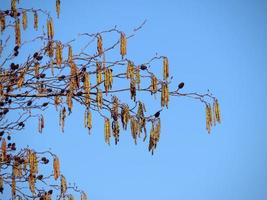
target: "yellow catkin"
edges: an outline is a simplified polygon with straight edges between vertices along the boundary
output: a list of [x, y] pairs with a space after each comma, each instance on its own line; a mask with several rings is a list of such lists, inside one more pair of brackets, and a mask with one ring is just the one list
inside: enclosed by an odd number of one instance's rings
[[56, 64], [60, 66], [62, 63], [62, 51], [63, 47], [61, 43], [62, 42], [57, 42], [56, 45]]
[[42, 133], [42, 131], [44, 127], [44, 119], [43, 115], [41, 115], [39, 116], [38, 125], [38, 129], [39, 133]]
[[151, 78], [151, 83], [150, 90], [151, 94], [155, 94], [157, 92], [158, 88], [157, 87], [158, 81], [156, 77], [157, 76], [152, 75]]
[[213, 107], [214, 109], [214, 117], [216, 122], [221, 123], [221, 116], [219, 103], [217, 99], [214, 101]]
[[87, 200], [87, 196], [85, 192], [82, 192], [81, 195], [81, 200]]
[[106, 94], [107, 96], [108, 90], [112, 88], [113, 76], [112, 78], [113, 74], [112, 76], [112, 70], [107, 68], [105, 68], [104, 73], [104, 85]]
[[211, 106], [210, 105], [206, 105], [205, 109], [206, 117], [206, 128], [208, 132], [209, 133], [210, 133], [212, 124], [212, 115]]
[[67, 190], [67, 183], [65, 178], [62, 174], [61, 177], [61, 196], [64, 197], [65, 197], [65, 194]]
[[58, 95], [57, 94], [54, 98], [54, 104], [57, 111], [57, 107], [61, 102], [61, 97]]
[[70, 91], [73, 92], [73, 91], [78, 89], [80, 85], [78, 84], [80, 84], [79, 75], [79, 71], [75, 63], [74, 62], [70, 62], [72, 63], [69, 63], [69, 65], [71, 69], [70, 72], [71, 70], [70, 77]]
[[17, 12], [17, 9], [16, 6], [17, 8], [16, 4], [16, 0], [11, 0], [11, 10], [14, 16], [16, 16]]
[[35, 192], [35, 184], [36, 178], [35, 180], [35, 175], [30, 174], [28, 178], [29, 188], [33, 195]]
[[70, 45], [68, 48], [68, 63], [72, 63], [73, 61], [73, 55], [72, 48]]
[[120, 37], [120, 53], [122, 57], [122, 58], [126, 55], [127, 51], [127, 39], [125, 33], [121, 32]]
[[55, 156], [53, 160], [53, 171], [54, 179], [57, 180], [60, 175], [60, 164], [59, 160], [57, 156]]
[[90, 80], [90, 76], [88, 72], [85, 72], [84, 77], [84, 87], [85, 99], [85, 103], [87, 106], [88, 108], [90, 105], [90, 101], [91, 103], [90, 98], [90, 89], [91, 85]]
[[138, 123], [137, 118], [136, 120], [133, 116], [130, 121], [131, 130], [131, 134], [134, 140], [134, 143], [137, 144], [137, 138], [140, 132], [139, 124]]
[[16, 46], [20, 46], [21, 44], [21, 36], [20, 25], [20, 21], [18, 17], [15, 22], [15, 42]]
[[50, 17], [47, 21], [47, 35], [49, 40], [53, 40], [54, 34], [53, 19], [51, 18]]
[[149, 148], [148, 148], [150, 152], [151, 150], [152, 156], [154, 153], [154, 149], [155, 151], [158, 142], [160, 138], [160, 128], [161, 128], [160, 124], [160, 120], [159, 120], [155, 123], [157, 124], [153, 123], [152, 126], [150, 133]]
[[169, 97], [169, 93], [168, 84], [163, 82], [162, 81], [161, 94], [161, 105], [162, 107], [166, 106], [168, 108]]
[[38, 173], [38, 162], [37, 157], [35, 152], [31, 151], [29, 153], [29, 160], [30, 170], [30, 174], [35, 175]]
[[102, 90], [97, 88], [96, 99], [97, 105], [99, 109], [102, 109], [103, 101], [103, 97]]
[[130, 84], [130, 95], [132, 100], [136, 101], [136, 83], [134, 79], [131, 79]]
[[121, 120], [124, 130], [128, 129], [127, 128], [127, 125], [130, 118], [129, 106], [124, 104], [121, 109]]
[[22, 21], [23, 29], [26, 30], [28, 25], [27, 11], [26, 13], [25, 9], [22, 13]]
[[163, 79], [166, 80], [168, 79], [169, 75], [169, 64], [168, 59], [169, 58], [165, 57], [163, 59]]
[[101, 63], [97, 62], [96, 65], [96, 72], [97, 84], [100, 84], [102, 81], [102, 74]]
[[12, 177], [12, 181], [11, 185], [12, 191], [11, 190], [12, 194], [12, 200], [15, 200], [16, 196], [16, 182], [14, 174]]
[[24, 82], [25, 74], [27, 69], [25, 68], [26, 69], [22, 70], [19, 76], [17, 83], [17, 87], [20, 88], [23, 86]]
[[35, 62], [34, 69], [35, 77], [38, 77], [39, 75], [40, 64], [37, 62], [36, 64]]
[[5, 161], [7, 157], [7, 147], [5, 137], [4, 139], [3, 137], [1, 146], [2, 156], [2, 161]]
[[134, 66], [133, 62], [129, 61], [128, 61], [127, 65], [126, 78], [129, 79], [133, 79], [134, 77]]
[[54, 42], [51, 40], [52, 41], [48, 41], [46, 49], [48, 55], [51, 59], [54, 55]]
[[91, 114], [90, 110], [86, 110], [84, 114], [84, 124], [85, 128], [88, 128], [90, 130], [92, 127], [92, 112]]
[[52, 200], [51, 194], [48, 192], [45, 194], [45, 200]]
[[111, 135], [110, 130], [111, 126], [110, 128], [110, 120], [107, 118], [105, 118], [104, 129], [104, 133], [105, 143], [106, 143], [110, 145], [110, 139]]
[[37, 32], [38, 28], [38, 14], [35, 10], [34, 15], [34, 28]]
[[102, 36], [99, 34], [97, 34], [97, 50], [99, 55], [102, 55], [103, 53], [103, 45]]
[[4, 13], [1, 12], [0, 15], [0, 27], [1, 33], [5, 30], [6, 26], [5, 16]]
[[59, 19], [60, 11], [60, 0], [56, 0], [56, 10], [57, 16]]

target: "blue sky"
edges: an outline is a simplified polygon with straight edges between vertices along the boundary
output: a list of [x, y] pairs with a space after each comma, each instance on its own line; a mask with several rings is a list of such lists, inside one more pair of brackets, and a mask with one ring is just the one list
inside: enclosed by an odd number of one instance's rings
[[[101, 118], [96, 118], [92, 134], [88, 136], [87, 131], [83, 127], [83, 109], [74, 106], [74, 113], [67, 119], [65, 133], [61, 134], [58, 125], [58, 115], [53, 109], [46, 112], [46, 127], [42, 135], [37, 133], [37, 122], [30, 122], [25, 131], [15, 137], [22, 147], [28, 145], [37, 150], [50, 149], [60, 157], [62, 170], [69, 182], [74, 182], [87, 193], [89, 199], [100, 200], [106, 199], [117, 200], [151, 199], [156, 200], [168, 199], [199, 200], [229, 200], [233, 199], [252, 200], [262, 200], [267, 199], [267, 132], [266, 124], [267, 100], [267, 58], [267, 1], [259, 0], [212, 1], [184, 0], [130, 1], [112, 0], [114, 1], [78, 0], [76, 1], [62, 1], [60, 20], [55, 19], [55, 37], [67, 42], [81, 32], [93, 33], [111, 28], [116, 25], [127, 33], [147, 19], [147, 24], [128, 43], [128, 56], [139, 63], [149, 60], [155, 53], [168, 56], [170, 64], [170, 72], [176, 82], [185, 81], [184, 92], [206, 92], [209, 88], [219, 100], [222, 112], [222, 124], [214, 128], [209, 136], [205, 130], [205, 119], [204, 106], [199, 102], [184, 98], [171, 98], [169, 109], [162, 113], [162, 135], [154, 157], [147, 150], [147, 143], [140, 142], [135, 147], [129, 132], [122, 132], [119, 145], [105, 145], [103, 137], [103, 123]], [[55, 14], [54, 0], [49, 4], [42, 1], [20, 1], [28, 7], [43, 7], [51, 10]], [[151, 110], [159, 109], [159, 103], [152, 98], [144, 97], [144, 102], [152, 105]], [[4, 6], [10, 5], [5, 1]]]

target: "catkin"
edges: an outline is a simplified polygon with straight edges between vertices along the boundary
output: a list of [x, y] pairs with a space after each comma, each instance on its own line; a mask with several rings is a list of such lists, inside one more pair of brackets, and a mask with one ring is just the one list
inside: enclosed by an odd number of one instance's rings
[[97, 88], [96, 99], [97, 105], [99, 109], [102, 109], [103, 101], [103, 99], [102, 90]]
[[40, 66], [39, 62], [36, 62], [34, 66], [34, 69], [35, 77], [38, 77], [39, 76], [39, 72]]
[[0, 160], [5, 161], [7, 157], [7, 147], [5, 138], [3, 138], [2, 141], [1, 147], [2, 155], [2, 159]]
[[2, 175], [0, 175], [0, 190], [3, 191], [3, 185], [4, 187], [3, 179]]
[[107, 96], [108, 90], [112, 88], [113, 77], [111, 76], [113, 76], [112, 73], [112, 69], [105, 68], [104, 71], [104, 85], [106, 94]]
[[92, 112], [91, 114], [90, 110], [86, 110], [84, 114], [84, 127], [89, 129], [89, 131], [92, 127]]
[[66, 115], [66, 111], [65, 107], [63, 107], [60, 112], [59, 121], [59, 125], [61, 128], [62, 132], [64, 132], [64, 128]]
[[21, 38], [20, 25], [20, 21], [18, 17], [15, 21], [15, 42], [16, 46], [20, 46], [21, 44]]
[[152, 126], [150, 133], [149, 148], [148, 146], [149, 152], [150, 150], [153, 156], [154, 151], [156, 148], [158, 142], [160, 138], [160, 128], [161, 128], [160, 124], [160, 120], [159, 120], [155, 123], [157, 124], [153, 123]]
[[82, 192], [81, 195], [81, 200], [87, 200], [87, 196], [85, 192]]
[[130, 95], [132, 100], [136, 101], [136, 83], [134, 79], [132, 79], [130, 83]]
[[205, 109], [206, 113], [205, 111], [206, 115], [206, 128], [208, 132], [209, 133], [210, 133], [212, 124], [212, 113], [211, 106], [207, 104]]
[[26, 30], [28, 25], [27, 11], [26, 13], [25, 9], [22, 13], [22, 19], [23, 29]]
[[121, 120], [123, 127], [124, 131], [125, 130], [127, 129], [127, 125], [130, 118], [129, 106], [124, 104], [121, 109]]
[[166, 57], [164, 57], [163, 62], [163, 79], [166, 80], [168, 79], [169, 75], [169, 65], [168, 58]]
[[126, 47], [127, 49], [127, 39], [125, 33], [121, 32], [120, 39], [120, 53], [122, 57], [122, 58], [126, 55], [127, 51]]
[[56, 10], [57, 16], [59, 19], [60, 11], [60, 0], [56, 0]]
[[33, 195], [35, 192], [35, 184], [36, 178], [35, 180], [35, 175], [30, 174], [28, 178], [29, 188]]
[[129, 79], [134, 79], [134, 66], [133, 62], [129, 61], [128, 61], [127, 65], [126, 78]]
[[63, 47], [61, 43], [62, 42], [57, 42], [56, 45], [56, 64], [60, 66], [62, 63], [62, 51]]
[[140, 76], [140, 67], [138, 66], [135, 71], [135, 78], [138, 90], [140, 90], [140, 85], [141, 81]]
[[38, 28], [38, 14], [35, 10], [34, 12], [34, 28], [37, 32]]
[[216, 99], [213, 104], [213, 109], [214, 115], [213, 113], [215, 124], [216, 122], [221, 123], [221, 119], [220, 108], [218, 100]]
[[90, 86], [91, 88], [90, 84], [91, 86], [90, 80], [90, 76], [88, 72], [85, 72], [84, 75], [84, 85], [85, 99], [85, 103], [87, 106], [88, 108], [90, 105]]
[[12, 177], [12, 181], [11, 185], [12, 191], [11, 190], [12, 194], [12, 200], [15, 200], [16, 196], [16, 182], [14, 174]]
[[166, 106], [168, 108], [169, 97], [169, 93], [168, 84], [163, 82], [162, 81], [161, 94], [161, 105], [162, 107]]
[[39, 133], [42, 133], [42, 131], [44, 127], [44, 119], [43, 115], [40, 115], [38, 121], [38, 129]]
[[96, 64], [96, 74], [97, 78], [96, 76], [97, 80], [97, 84], [100, 84], [102, 81], [102, 73], [101, 64], [102, 63], [98, 62]]
[[61, 196], [64, 197], [65, 197], [65, 194], [67, 190], [67, 183], [65, 178], [62, 174], [61, 177]]
[[97, 34], [97, 50], [99, 55], [102, 55], [103, 53], [103, 43], [101, 34]]
[[108, 118], [105, 118], [104, 129], [104, 133], [105, 143], [109, 144], [110, 146], [110, 136], [111, 138], [110, 130], [111, 126], [110, 128], [110, 122]]
[[72, 63], [73, 61], [73, 55], [72, 48], [70, 45], [68, 48], [68, 63]]
[[54, 174], [54, 179], [57, 180], [60, 175], [60, 164], [59, 160], [57, 156], [55, 156], [53, 160], [53, 172], [54, 170], [53, 176]]
[[1, 12], [0, 15], [0, 27], [1, 33], [5, 30], [6, 26], [5, 16], [4, 13]]
[[151, 78], [151, 83], [150, 90], [151, 94], [155, 94], [157, 92], [158, 88], [157, 87], [158, 81], [156, 77], [157, 76], [152, 75]]
[[66, 99], [69, 112], [71, 112], [73, 107], [73, 100], [72, 102], [73, 91], [72, 93], [71, 91], [67, 93]]
[[50, 18], [47, 20], [47, 35], [49, 40], [53, 40], [54, 35], [54, 31], [53, 20], [54, 19]]
[[38, 173], [38, 163], [36, 153], [32, 151], [29, 151], [29, 156], [28, 154], [29, 158], [30, 172], [30, 174], [35, 175]]

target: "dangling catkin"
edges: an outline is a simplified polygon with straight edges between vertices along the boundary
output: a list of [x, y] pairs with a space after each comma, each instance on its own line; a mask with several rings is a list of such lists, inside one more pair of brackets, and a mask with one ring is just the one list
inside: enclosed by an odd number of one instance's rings
[[30, 174], [35, 175], [38, 173], [38, 163], [36, 153], [32, 151], [29, 151], [29, 156], [28, 154], [29, 158], [30, 172]]
[[85, 72], [84, 77], [84, 87], [85, 99], [85, 103], [87, 106], [88, 108], [90, 105], [90, 86], [91, 88], [90, 84], [91, 86], [90, 80], [90, 76], [88, 72]]
[[0, 27], [1, 33], [4, 31], [6, 26], [5, 17], [4, 13], [1, 12], [0, 15]]
[[100, 84], [102, 81], [102, 73], [101, 64], [102, 63], [98, 62], [96, 64], [96, 74], [97, 78], [96, 76], [97, 80], [97, 84]]
[[44, 118], [42, 114], [39, 116], [38, 123], [38, 129], [39, 133], [42, 133], [43, 127], [44, 129]]
[[155, 94], [157, 92], [158, 88], [157, 87], [158, 81], [156, 77], [157, 76], [152, 75], [151, 78], [151, 84], [150, 88], [151, 94]]
[[72, 63], [73, 61], [73, 55], [72, 48], [69, 44], [68, 51], [68, 63]]
[[62, 42], [57, 42], [56, 45], [56, 64], [60, 66], [61, 66], [62, 62], [62, 51], [63, 47], [61, 43]]
[[61, 195], [64, 199], [65, 195], [65, 194], [67, 190], [67, 183], [65, 178], [62, 174], [61, 177]]
[[35, 183], [36, 179], [35, 181], [35, 175], [30, 174], [28, 178], [29, 188], [33, 195], [35, 192]]
[[37, 32], [38, 28], [38, 14], [35, 10], [34, 12], [34, 28]]
[[26, 30], [27, 29], [28, 21], [27, 16], [27, 12], [24, 10], [22, 13], [22, 19], [23, 29]]
[[105, 68], [104, 71], [104, 85], [106, 94], [107, 96], [108, 90], [112, 88], [112, 80], [113, 82], [112, 74], [112, 70], [107, 68]]
[[72, 98], [73, 94], [71, 91], [67, 93], [67, 95], [66, 99], [69, 112], [71, 112], [73, 107], [73, 103]]
[[103, 99], [102, 90], [97, 88], [96, 99], [97, 105], [99, 109], [102, 109], [103, 101]]
[[39, 62], [36, 62], [34, 66], [35, 77], [37, 78], [39, 76], [39, 72], [40, 66]]
[[16, 46], [19, 46], [20, 48], [21, 42], [21, 38], [20, 25], [20, 21], [18, 17], [15, 21], [15, 42]]
[[138, 66], [135, 71], [135, 78], [138, 90], [140, 90], [140, 85], [141, 81], [140, 76], [140, 67]]
[[212, 113], [211, 106], [207, 104], [205, 108], [206, 114], [206, 128], [208, 132], [209, 133], [210, 133], [212, 124]]
[[127, 49], [127, 39], [125, 33], [121, 32], [120, 39], [120, 53], [122, 57], [122, 58], [126, 55], [127, 51], [126, 47]]
[[7, 154], [7, 147], [5, 138], [3, 138], [2, 141], [1, 147], [2, 155], [2, 159], [0, 160], [5, 161], [7, 157], [7, 156], [6, 152]]
[[128, 61], [127, 65], [126, 78], [129, 79], [134, 79], [134, 66], [133, 62], [129, 61]]
[[105, 143], [109, 144], [110, 146], [110, 136], [111, 138], [110, 130], [111, 126], [110, 128], [110, 122], [108, 118], [105, 118], [104, 129], [104, 133]]
[[59, 160], [57, 156], [55, 156], [53, 160], [53, 165], [54, 179], [57, 180], [60, 175], [60, 164]]
[[51, 41], [48, 41], [46, 49], [48, 55], [51, 59], [54, 55], [54, 43], [51, 39]]
[[61, 108], [59, 119], [59, 125], [61, 128], [62, 132], [64, 132], [64, 128], [66, 115], [66, 110], [64, 106], [62, 110]]
[[53, 19], [51, 18], [50, 17], [47, 21], [47, 35], [49, 40], [53, 40], [54, 34]]
[[133, 78], [130, 82], [130, 95], [132, 100], [136, 101], [136, 83], [134, 79]]
[[221, 123], [221, 119], [220, 108], [218, 100], [216, 99], [213, 104], [214, 116], [215, 121], [214, 119], [214, 121], [220, 123]]
[[90, 110], [86, 110], [84, 114], [84, 124], [85, 128], [88, 128], [90, 130], [92, 127], [92, 112], [91, 114]]
[[103, 45], [102, 36], [99, 34], [97, 34], [97, 50], [99, 55], [102, 55], [103, 53]]
[[162, 81], [161, 94], [161, 105], [162, 107], [166, 106], [168, 108], [169, 97], [169, 93], [168, 84], [163, 82]]
[[12, 181], [11, 185], [12, 191], [11, 190], [12, 194], [12, 200], [14, 199], [15, 200], [16, 194], [16, 182], [15, 177], [16, 176], [12, 175]]
[[60, 11], [60, 0], [56, 0], [56, 10], [57, 16], [59, 19]]
[[163, 79], [166, 80], [168, 79], [169, 75], [169, 67], [168, 58], [166, 57], [164, 57], [163, 62]]
[[127, 128], [127, 125], [130, 118], [129, 106], [124, 104], [121, 109], [121, 120], [124, 130], [128, 129]]

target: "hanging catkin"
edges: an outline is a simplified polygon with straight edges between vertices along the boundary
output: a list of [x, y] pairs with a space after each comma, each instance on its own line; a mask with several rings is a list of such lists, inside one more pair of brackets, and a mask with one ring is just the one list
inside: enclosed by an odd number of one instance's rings
[[65, 178], [62, 174], [61, 177], [61, 195], [64, 199], [65, 195], [65, 194], [67, 190], [67, 183]]
[[2, 141], [1, 147], [2, 155], [2, 159], [0, 160], [5, 161], [7, 157], [7, 156], [6, 152], [7, 154], [7, 147], [5, 138], [3, 138]]
[[34, 11], [34, 28], [37, 32], [38, 28], [38, 15], [37, 11]]
[[87, 196], [85, 192], [82, 192], [81, 195], [81, 200], [87, 200]]
[[163, 79], [166, 80], [168, 79], [169, 75], [169, 66], [168, 59], [169, 58], [165, 57], [163, 59]]
[[125, 104], [124, 104], [121, 109], [121, 120], [124, 130], [128, 129], [127, 128], [127, 125], [130, 118], [129, 106]]
[[44, 118], [42, 114], [39, 116], [38, 123], [38, 129], [39, 133], [42, 133], [43, 127], [44, 129]]
[[120, 37], [120, 53], [122, 57], [122, 58], [126, 55], [127, 51], [126, 47], [127, 49], [127, 40], [126, 36], [124, 32], [121, 32]]
[[129, 61], [128, 61], [127, 65], [126, 78], [129, 79], [134, 79], [134, 66], [133, 62]]
[[61, 127], [61, 131], [64, 132], [64, 128], [66, 115], [66, 111], [65, 107], [63, 107], [60, 112], [59, 121], [59, 126]]
[[213, 104], [213, 114], [214, 112], [213, 116], [214, 120], [214, 124], [216, 124], [216, 122], [221, 123], [221, 119], [220, 108], [219, 103], [217, 99], [216, 98]]
[[105, 68], [104, 71], [104, 84], [106, 95], [108, 94], [108, 90], [112, 88], [113, 77], [111, 76], [113, 76], [112, 73], [112, 69]]
[[53, 176], [54, 174], [54, 179], [57, 180], [60, 175], [60, 164], [59, 160], [57, 156], [55, 156], [53, 160], [53, 172], [54, 170]]
[[23, 29], [26, 30], [27, 28], [28, 23], [27, 12], [24, 10], [22, 13], [22, 19]]
[[91, 114], [90, 110], [86, 110], [84, 114], [84, 127], [89, 129], [89, 131], [92, 127], [92, 112]]
[[163, 82], [162, 81], [161, 94], [161, 105], [162, 107], [166, 106], [168, 108], [169, 97], [169, 93], [168, 84]]
[[68, 63], [72, 63], [73, 61], [73, 57], [72, 46], [69, 45], [68, 50]]
[[50, 41], [48, 41], [46, 49], [48, 55], [51, 59], [54, 55], [54, 41], [52, 40]]
[[15, 21], [15, 42], [16, 46], [20, 47], [21, 43], [21, 36], [20, 25], [20, 21], [18, 17]]
[[97, 88], [96, 99], [97, 105], [99, 109], [102, 109], [103, 101], [103, 99], [102, 90]]
[[151, 83], [150, 90], [151, 94], [155, 94], [157, 92], [158, 88], [157, 87], [158, 81], [155, 75], [152, 75], [151, 78]]
[[62, 51], [63, 47], [61, 43], [62, 42], [57, 42], [56, 45], [56, 64], [60, 66], [61, 66], [62, 62]]
[[35, 184], [36, 178], [35, 180], [35, 175], [30, 174], [28, 178], [29, 188], [33, 195], [35, 192]]
[[5, 17], [4, 13], [0, 12], [0, 27], [1, 33], [4, 31], [6, 26]]
[[49, 40], [53, 40], [54, 34], [53, 19], [51, 18], [50, 17], [47, 21], [47, 35]]
[[60, 11], [60, 0], [56, 0], [56, 10], [57, 16], [59, 19]]
[[90, 105], [90, 86], [91, 88], [90, 84], [91, 86], [90, 80], [90, 76], [88, 72], [85, 72], [84, 75], [84, 87], [85, 99], [85, 103], [87, 106], [88, 108]]
[[98, 62], [96, 64], [96, 74], [97, 78], [96, 76], [97, 80], [97, 84], [100, 84], [102, 81], [102, 73], [101, 64], [102, 63]]
[[11, 189], [12, 195], [12, 200], [14, 199], [15, 200], [16, 196], [16, 182], [15, 177], [16, 176], [12, 175], [12, 181], [11, 185], [12, 191]]
[[110, 136], [111, 138], [110, 130], [111, 126], [110, 128], [110, 122], [108, 118], [105, 118], [104, 129], [104, 133], [105, 143], [109, 144], [110, 146]]
[[103, 43], [101, 34], [97, 34], [97, 50], [99, 55], [102, 55], [103, 53]]
[[210, 133], [212, 124], [212, 113], [211, 106], [208, 104], [207, 103], [205, 108], [206, 118], [206, 128], [208, 132], [209, 133]]

